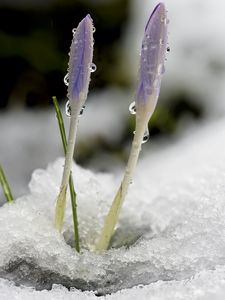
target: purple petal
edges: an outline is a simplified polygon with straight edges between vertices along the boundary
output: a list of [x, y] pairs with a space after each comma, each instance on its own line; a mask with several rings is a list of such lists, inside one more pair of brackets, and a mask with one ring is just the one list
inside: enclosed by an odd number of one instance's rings
[[[164, 64], [167, 46], [167, 29], [168, 21], [164, 4], [160, 2], [155, 8], [152, 13], [149, 19], [145, 28], [144, 39], [143, 37], [142, 45], [140, 65], [139, 74], [139, 82], [137, 90], [136, 99], [136, 105], [138, 109], [139, 103], [146, 103], [149, 101], [151, 95], [156, 95], [156, 102], [159, 93], [161, 82], [162, 75], [164, 72]], [[153, 103], [154, 106], [157, 103]]]
[[91, 15], [87, 15], [79, 24], [74, 34], [70, 50], [69, 66], [68, 71], [68, 79], [69, 83], [68, 88], [68, 96], [70, 101], [77, 100], [81, 100], [80, 98], [84, 99], [85, 102], [87, 96], [90, 79], [91, 67], [93, 56], [93, 35], [94, 29], [92, 20], [90, 16]]

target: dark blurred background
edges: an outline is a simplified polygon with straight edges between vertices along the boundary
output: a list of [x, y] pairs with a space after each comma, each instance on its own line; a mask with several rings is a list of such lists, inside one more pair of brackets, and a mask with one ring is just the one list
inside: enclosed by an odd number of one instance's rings
[[98, 67], [91, 83], [91, 88], [99, 89], [104, 88], [109, 85], [124, 86], [128, 84], [123, 76], [119, 74], [115, 70], [118, 64], [119, 42], [123, 29], [126, 24], [128, 17], [128, 8], [129, 0], [94, 1], [76, 0], [57, 0], [35, 1], [22, 0], [18, 1], [6, 1], [0, 0], [0, 74], [1, 78], [0, 101], [0, 109], [10, 108], [10, 106], [22, 106], [33, 109], [49, 105], [50, 101], [52, 95], [57, 95], [60, 100], [66, 95], [66, 89], [63, 83], [63, 79], [68, 61], [68, 53], [72, 37], [72, 30], [88, 12], [94, 20], [97, 30], [95, 34], [95, 46], [94, 61]]

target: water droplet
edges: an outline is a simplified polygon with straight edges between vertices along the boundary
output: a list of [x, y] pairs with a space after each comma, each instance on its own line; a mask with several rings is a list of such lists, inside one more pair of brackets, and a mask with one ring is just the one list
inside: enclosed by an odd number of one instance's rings
[[161, 22], [165, 24], [163, 25], [167, 25], [169, 22], [169, 21], [166, 16], [162, 16], [161, 18]]
[[163, 16], [161, 18], [161, 22], [164, 23], [166, 18], [167, 17]]
[[69, 84], [69, 74], [67, 73], [64, 78], [64, 83], [67, 87]]
[[96, 32], [96, 28], [94, 26], [93, 29], [93, 33]]
[[136, 108], [135, 101], [133, 102], [129, 105], [129, 110], [130, 114], [135, 115], [136, 113]]
[[91, 72], [95, 72], [97, 68], [95, 64], [93, 62], [90, 66], [90, 68]]
[[152, 50], [156, 49], [157, 47], [157, 45], [151, 45], [150, 48]]
[[153, 86], [154, 88], [158, 88], [159, 84], [159, 80], [157, 79], [156, 78], [153, 82]]
[[[66, 102], [65, 108], [65, 112], [68, 117], [71, 117], [71, 106], [69, 100]], [[83, 113], [86, 106], [85, 105], [83, 106], [82, 107], [79, 114], [80, 117]]]
[[84, 105], [83, 105], [80, 111], [79, 115], [80, 117], [83, 113], [86, 106]]
[[159, 64], [157, 70], [158, 75], [161, 75], [162, 71], [162, 64]]
[[167, 50], [167, 52], [170, 52], [170, 47], [168, 45]]
[[143, 137], [142, 144], [146, 143], [149, 139], [149, 131], [147, 127], [146, 129]]
[[164, 45], [164, 40], [162, 39], [160, 39], [159, 43], [161, 44], [159, 45]]
[[148, 46], [146, 45], [144, 45], [143, 48], [144, 51], [147, 51], [148, 50]]
[[163, 64], [159, 64], [158, 67], [157, 71], [158, 75], [161, 75], [165, 73], [165, 66]]
[[65, 112], [68, 117], [71, 117], [71, 108], [70, 103], [71, 102], [67, 101], [65, 107]]
[[76, 28], [73, 28], [72, 31], [73, 34], [77, 33], [76, 32]]

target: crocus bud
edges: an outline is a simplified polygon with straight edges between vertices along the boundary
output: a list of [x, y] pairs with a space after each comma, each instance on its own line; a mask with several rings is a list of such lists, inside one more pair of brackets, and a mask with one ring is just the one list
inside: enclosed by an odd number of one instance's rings
[[139, 82], [135, 102], [135, 107], [131, 104], [130, 109], [131, 113], [136, 115], [136, 124], [132, 146], [124, 176], [105, 221], [100, 237], [95, 247], [96, 251], [102, 251], [107, 249], [114, 231], [115, 225], [118, 220], [120, 211], [133, 176], [141, 148], [141, 145], [149, 135], [145, 134], [149, 119], [153, 112], [158, 98], [161, 81], [161, 77], [163, 73], [165, 56], [167, 45], [167, 26], [168, 22], [165, 9], [164, 4], [160, 3], [156, 7], [150, 17], [145, 29], [145, 32], [142, 44], [141, 58], [139, 74]]
[[144, 39], [143, 37], [142, 46], [140, 63], [139, 76], [139, 81], [135, 101], [137, 122], [143, 118], [143, 113], [148, 121], [154, 111], [157, 102], [160, 89], [161, 81], [162, 76], [164, 72], [164, 64], [167, 46], [167, 29], [168, 21], [164, 4], [160, 2], [155, 8], [152, 13], [149, 19], [145, 28]]
[[61, 232], [63, 224], [65, 209], [67, 188], [70, 176], [77, 131], [78, 117], [86, 100], [90, 81], [90, 75], [93, 70], [92, 60], [93, 56], [93, 35], [94, 29], [91, 17], [88, 14], [79, 24], [77, 28], [74, 32], [70, 53], [68, 73], [65, 80], [68, 86], [68, 95], [70, 107], [69, 109], [71, 118], [70, 119], [70, 125], [68, 139], [65, 162], [61, 184], [56, 204], [55, 221], [55, 225]]
[[93, 66], [92, 62], [93, 56], [93, 36], [94, 28], [92, 20], [88, 14], [79, 24], [76, 30], [73, 30], [74, 34], [70, 50], [69, 64], [68, 71], [68, 96], [71, 107], [74, 101], [80, 104], [76, 103], [76, 107], [82, 107], [82, 106], [86, 100], [89, 86], [90, 79], [90, 75], [92, 71]]

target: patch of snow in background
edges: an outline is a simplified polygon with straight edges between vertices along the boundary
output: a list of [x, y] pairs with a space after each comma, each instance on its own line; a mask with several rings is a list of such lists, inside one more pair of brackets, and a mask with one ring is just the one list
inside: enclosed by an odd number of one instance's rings
[[[63, 150], [57, 122], [53, 105], [51, 110], [30, 111], [16, 110], [1, 114], [0, 121], [0, 161], [5, 171], [10, 184], [13, 188], [13, 194], [17, 196], [27, 192], [27, 185], [32, 172], [37, 168], [43, 168], [50, 162], [63, 155]], [[128, 114], [128, 103], [127, 94], [114, 89], [94, 94], [87, 102], [85, 110], [80, 120], [79, 124], [77, 142], [91, 144], [97, 138], [101, 138], [107, 141], [116, 141], [120, 139], [126, 124], [124, 116]], [[68, 125], [69, 121], [65, 115], [64, 119], [67, 132], [68, 132]], [[64, 107], [62, 107], [62, 112], [64, 111]], [[2, 191], [0, 191], [1, 199]]]

